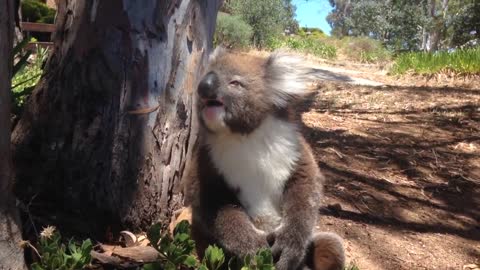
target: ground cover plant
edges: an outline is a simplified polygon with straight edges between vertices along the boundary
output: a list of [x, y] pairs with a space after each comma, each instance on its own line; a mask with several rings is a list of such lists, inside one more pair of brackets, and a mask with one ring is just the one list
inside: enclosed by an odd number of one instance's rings
[[392, 68], [392, 74], [399, 74], [412, 73], [424, 75], [429, 75], [438, 73], [449, 72], [459, 75], [467, 75], [480, 74], [480, 45], [474, 48], [460, 49], [452, 51], [422, 52], [410, 52], [401, 54], [395, 59], [395, 63]]

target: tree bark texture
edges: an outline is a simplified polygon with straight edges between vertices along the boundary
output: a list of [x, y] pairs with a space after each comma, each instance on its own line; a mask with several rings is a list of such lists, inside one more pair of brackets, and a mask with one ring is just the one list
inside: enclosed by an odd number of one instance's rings
[[102, 233], [108, 224], [114, 231], [121, 228], [144, 229], [157, 220], [167, 225], [173, 210], [182, 205], [182, 194], [177, 192], [196, 138], [196, 120], [193, 92], [206, 64], [211, 49], [217, 12], [222, 0], [160, 0], [156, 1], [138, 0], [68, 0], [58, 2], [57, 31], [54, 35], [54, 51], [48, 62], [42, 79], [30, 97], [24, 114], [13, 132], [12, 139], [15, 149], [16, 174], [22, 185], [17, 185], [17, 192], [26, 200], [37, 193], [36, 200], [54, 202], [49, 214], [68, 213], [86, 222], [74, 222], [82, 232]]
[[11, 158], [10, 135], [11, 126], [10, 117], [10, 99], [12, 53], [14, 34], [14, 13], [15, 9], [13, 0], [5, 0], [0, 3], [0, 104], [0, 269], [25, 269], [24, 254], [19, 245], [21, 241], [21, 225], [13, 194], [13, 171]]

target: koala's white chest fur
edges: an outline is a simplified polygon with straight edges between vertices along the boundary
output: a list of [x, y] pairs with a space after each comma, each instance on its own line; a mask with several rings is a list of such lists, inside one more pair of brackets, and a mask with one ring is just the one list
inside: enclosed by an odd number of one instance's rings
[[298, 138], [296, 128], [293, 124], [273, 117], [267, 117], [261, 125], [253, 132], [246, 136], [235, 134], [209, 136], [208, 140], [212, 161], [231, 188], [239, 190], [239, 199], [259, 230], [271, 231], [280, 224], [281, 220], [280, 206], [282, 193], [286, 182], [289, 178], [300, 155]]

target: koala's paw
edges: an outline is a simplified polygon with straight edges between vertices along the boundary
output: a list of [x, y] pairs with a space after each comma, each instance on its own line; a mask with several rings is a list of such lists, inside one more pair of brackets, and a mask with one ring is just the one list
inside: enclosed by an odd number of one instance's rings
[[271, 246], [272, 255], [275, 263], [275, 268], [278, 270], [286, 270], [297, 269], [301, 264], [304, 258], [306, 250], [305, 244], [294, 236], [286, 232], [279, 231], [281, 232], [271, 234], [267, 237], [268, 241]]

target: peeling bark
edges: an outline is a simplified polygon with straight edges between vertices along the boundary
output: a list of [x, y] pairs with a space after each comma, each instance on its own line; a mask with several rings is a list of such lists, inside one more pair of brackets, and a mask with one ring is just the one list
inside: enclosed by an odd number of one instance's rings
[[[212, 48], [213, 33], [220, 0], [121, 1], [113, 0], [91, 1], [71, 0], [58, 2], [57, 31], [54, 35], [54, 52], [48, 61], [44, 75], [28, 102], [25, 112], [12, 134], [12, 141], [15, 147], [16, 174], [22, 184], [17, 186], [17, 193], [27, 200], [37, 192], [41, 201], [48, 200], [54, 208], [50, 211], [67, 212], [85, 221], [77, 229], [83, 232], [103, 233], [108, 225], [114, 230], [121, 228], [142, 229], [157, 221], [167, 225], [173, 210], [181, 206], [183, 197], [176, 192], [195, 141], [196, 120], [192, 93], [206, 63], [208, 55]], [[28, 185], [33, 186], [29, 191], [21, 188]]]

